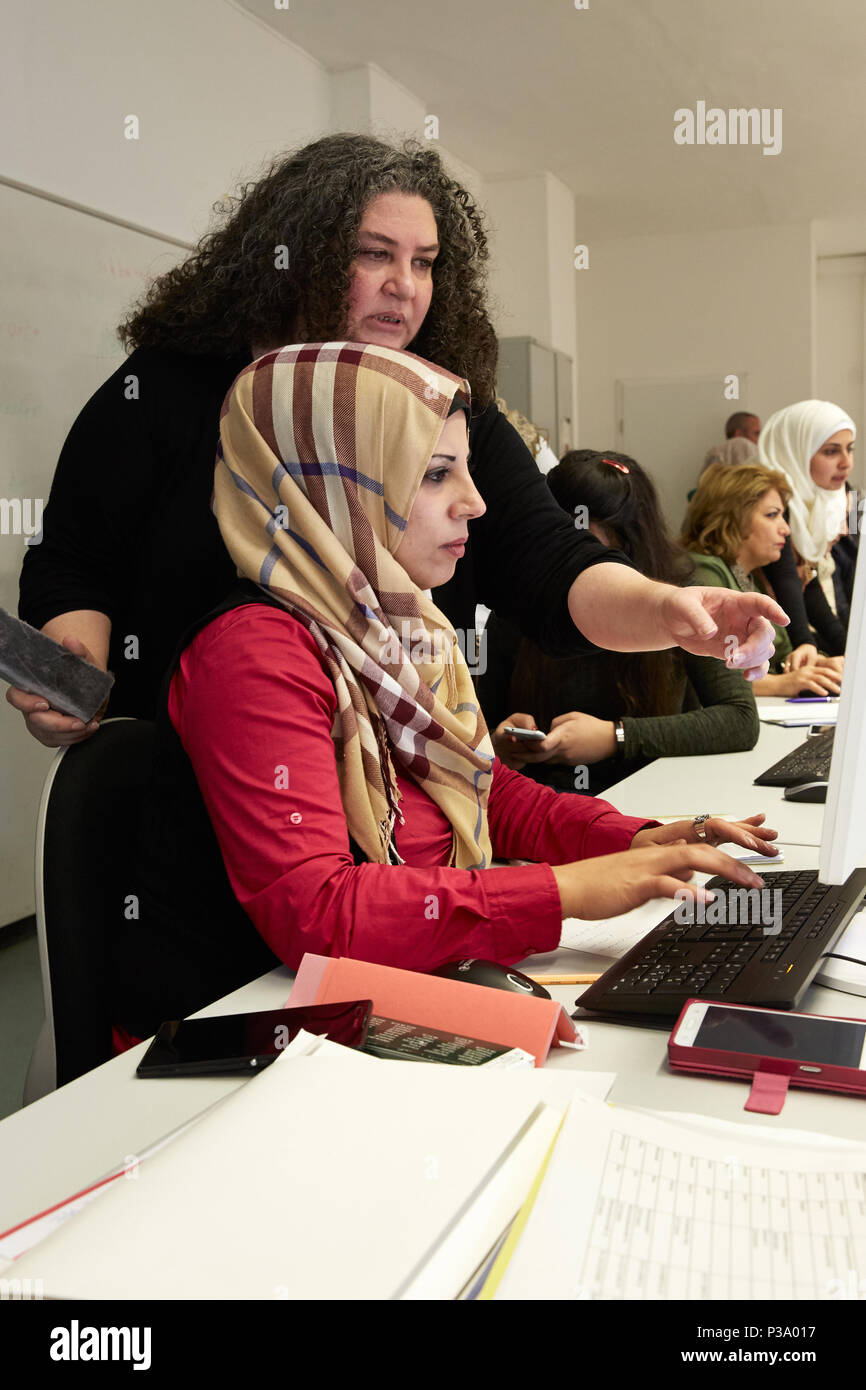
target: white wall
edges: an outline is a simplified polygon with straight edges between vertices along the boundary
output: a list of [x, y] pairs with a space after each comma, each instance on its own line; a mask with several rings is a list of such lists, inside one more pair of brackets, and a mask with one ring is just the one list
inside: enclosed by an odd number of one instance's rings
[[533, 336], [549, 346], [550, 319], [547, 286], [547, 228], [546, 175], [540, 172], [531, 178], [490, 180], [487, 186], [487, 207], [491, 225], [494, 252], [489, 279], [495, 328], [499, 337]]
[[815, 362], [814, 393], [818, 398], [834, 401], [848, 411], [859, 429], [851, 483], [862, 494], [866, 486], [866, 446], [863, 439], [866, 426], [866, 217], [815, 221], [813, 231], [816, 268]]
[[365, 64], [358, 67], [335, 72], [331, 76], [331, 128], [336, 131], [367, 131], [385, 139], [402, 134], [423, 138], [425, 113], [424, 102], [375, 65]]
[[[559, 414], [572, 417], [569, 438], [573, 440], [577, 410], [577, 311], [574, 281], [575, 205], [571, 190], [547, 170], [519, 179], [499, 178], [486, 181], [486, 201], [491, 227], [491, 263], [489, 280], [493, 321], [499, 338], [527, 337], [565, 354], [571, 361], [571, 406]], [[553, 426], [554, 408], [546, 418], [543, 403], [536, 423]], [[531, 413], [531, 408], [521, 401], [520, 408]]]
[[839, 219], [821, 219], [813, 223], [815, 254], [820, 257], [826, 256], [857, 255], [866, 254], [866, 217]]
[[[223, 0], [149, 0], [144, 4], [89, 0], [85, 5], [45, 0], [37, 6], [18, 5], [6, 17], [4, 40], [10, 61], [0, 88], [0, 170], [4, 175], [173, 236], [194, 240], [203, 229], [211, 204], [268, 156], [326, 132], [329, 127], [330, 103], [328, 74], [318, 62]], [[140, 118], [140, 139], [124, 138], [124, 118], [132, 113]]]
[[577, 325], [574, 258], [575, 238], [575, 202], [570, 189], [557, 178], [548, 173], [546, 179], [548, 216], [547, 243], [548, 267], [548, 290], [550, 321], [550, 342], [552, 347], [565, 353], [576, 361], [576, 337]]
[[864, 336], [866, 325], [866, 256], [845, 254], [835, 257], [820, 257], [817, 263], [815, 334], [816, 366], [814, 394], [817, 398], [832, 401], [846, 411], [855, 423], [858, 439], [850, 484], [862, 493], [866, 476], [866, 461], [862, 445], [864, 425], [866, 421], [866, 358]]
[[[615, 380], [719, 375], [719, 439], [725, 418], [737, 408], [752, 409], [764, 419], [779, 407], [812, 394], [813, 272], [811, 228], [805, 225], [602, 241], [591, 244], [589, 268], [576, 272], [579, 333], [579, 438], [582, 447], [612, 447], [616, 432]], [[748, 373], [747, 399], [728, 401], [723, 396], [723, 377], [734, 372]]]
[[[461, 161], [447, 146], [447, 120], [441, 121], [421, 96], [414, 94], [373, 63], [331, 73], [331, 129], [337, 131], [368, 132], [382, 139], [398, 142], [405, 137], [413, 137], [423, 142], [429, 142], [439, 152], [452, 176], [465, 186], [483, 208], [485, 201], [484, 181], [478, 170]], [[426, 121], [431, 115], [438, 118], [438, 135], [432, 134]]]
[[486, 181], [486, 201], [493, 232], [493, 262], [489, 276], [497, 334], [502, 337], [530, 336], [573, 357], [575, 353], [575, 311], [573, 253], [574, 239], [574, 200], [570, 190], [549, 172], [542, 171], [531, 177], [515, 179], [499, 178]]

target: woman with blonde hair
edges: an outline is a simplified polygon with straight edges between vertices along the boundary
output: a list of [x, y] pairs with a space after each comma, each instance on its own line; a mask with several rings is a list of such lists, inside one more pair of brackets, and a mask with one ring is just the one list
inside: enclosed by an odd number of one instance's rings
[[[730, 467], [717, 463], [706, 470], [687, 513], [680, 543], [693, 554], [696, 583], [749, 592], [769, 592], [763, 569], [780, 558], [792, 530], [784, 515], [793, 491], [785, 474], [753, 462]], [[777, 626], [774, 653], [769, 674], [753, 685], [755, 695], [796, 695], [801, 689], [821, 695], [839, 694], [841, 678], [837, 660], [818, 655], [796, 669], [791, 668], [792, 646], [784, 628]]]

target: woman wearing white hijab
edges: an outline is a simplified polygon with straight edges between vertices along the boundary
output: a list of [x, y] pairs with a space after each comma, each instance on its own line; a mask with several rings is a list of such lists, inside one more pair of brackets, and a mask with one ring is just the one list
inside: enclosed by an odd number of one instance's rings
[[813, 627], [825, 638], [835, 619], [832, 546], [846, 527], [846, 498], [845, 481], [852, 468], [856, 426], [841, 408], [826, 401], [804, 400], [778, 411], [765, 423], [758, 441], [759, 462], [786, 475], [792, 491], [788, 509], [791, 541], [799, 563], [813, 573], [806, 587], [805, 601]]

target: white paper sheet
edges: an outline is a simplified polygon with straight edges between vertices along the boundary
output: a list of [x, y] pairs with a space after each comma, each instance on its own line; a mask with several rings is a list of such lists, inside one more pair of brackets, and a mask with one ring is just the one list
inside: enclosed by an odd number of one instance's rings
[[628, 951], [671, 912], [675, 905], [673, 900], [657, 899], [621, 915], [601, 921], [591, 921], [575, 918], [564, 919], [561, 945], [570, 949], [609, 958], [617, 959]]
[[[97, 1202], [15, 1263], [16, 1276], [41, 1278], [46, 1295], [125, 1298], [391, 1298], [420, 1273], [542, 1112], [547, 1095], [563, 1095], [566, 1075], [538, 1071], [486, 1074], [480, 1069], [425, 1066], [324, 1054], [281, 1059], [196, 1124], [182, 1138], [141, 1164], [137, 1181], [117, 1183]], [[468, 1253], [464, 1281], [486, 1252]], [[581, 1078], [570, 1074], [568, 1092], [573, 1093]]]
[[758, 701], [758, 714], [761, 722], [779, 724], [789, 727], [808, 726], [812, 724], [833, 724], [837, 723], [838, 701], [828, 703], [810, 702], [801, 704], [775, 703], [765, 705]]
[[816, 1300], [840, 1298], [846, 1280], [866, 1280], [866, 1146], [837, 1147], [831, 1154], [821, 1146], [784, 1147], [755, 1140], [748, 1128], [700, 1126], [577, 1099], [570, 1108], [536, 1202], [497, 1292], [497, 1298], [545, 1300], [636, 1299], [729, 1299]]
[[[136, 1180], [141, 1163], [177, 1138], [216, 1106], [226, 1103], [231, 1097], [226, 1095], [137, 1154], [135, 1164], [120, 1164], [108, 1173], [95, 1178], [91, 1187], [56, 1205], [43, 1215], [35, 1214], [32, 1220], [19, 1224], [14, 1231], [0, 1239], [0, 1269], [5, 1269], [8, 1265], [80, 1213], [108, 1190], [112, 1182]], [[325, 1038], [300, 1029], [285, 1049], [285, 1056], [306, 1056], [320, 1051], [340, 1055], [349, 1055], [372, 1061], [367, 1055], [335, 1044]]]

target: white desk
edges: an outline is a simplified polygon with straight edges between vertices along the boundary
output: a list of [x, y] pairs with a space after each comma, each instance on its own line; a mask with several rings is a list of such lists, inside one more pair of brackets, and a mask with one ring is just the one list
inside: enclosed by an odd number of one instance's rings
[[[667, 1067], [667, 1043], [670, 1025], [658, 1029], [592, 1021], [584, 1025], [589, 1031], [589, 1047], [571, 1063], [595, 1070], [615, 1071], [618, 1076], [609, 1097], [614, 1103], [661, 1110], [697, 1112], [750, 1125], [775, 1125], [843, 1136], [862, 1141], [866, 1128], [866, 1109], [862, 1100], [790, 1089], [782, 1114], [775, 1118], [743, 1111], [750, 1084], [733, 1080], [708, 1079], [675, 1074]], [[814, 986], [807, 993], [801, 1007], [804, 1012], [866, 1019], [866, 997]], [[610, 960], [583, 952], [559, 951], [524, 962], [522, 967], [538, 974], [600, 972], [610, 966]], [[817, 867], [818, 849], [792, 846], [783, 868], [796, 870]], [[550, 991], [572, 1011], [583, 987], [550, 987]], [[637, 911], [645, 915], [647, 932], [671, 909], [664, 903], [658, 912], [646, 907]], [[569, 1065], [561, 1052], [554, 1051], [547, 1066]]]
[[758, 744], [748, 752], [719, 755], [659, 759], [609, 789], [604, 795], [621, 813], [662, 819], [692, 816], [706, 810], [738, 819], [761, 811], [767, 815], [767, 824], [779, 830], [779, 843], [786, 845], [819, 846], [824, 806], [784, 801], [782, 788], [752, 786], [753, 779], [806, 740], [808, 730], [762, 724]]
[[[139, 1081], [133, 1073], [145, 1049], [144, 1043], [0, 1123], [0, 1231], [71, 1194], [247, 1081], [217, 1077]], [[558, 1068], [616, 1071], [618, 1077], [610, 1098], [620, 1104], [708, 1114], [750, 1125], [773, 1124], [862, 1139], [866, 1115], [862, 1100], [791, 1090], [780, 1118], [745, 1113], [746, 1083], [673, 1075], [666, 1067], [667, 1031], [608, 1023], [590, 1023], [590, 1046], [582, 1053], [556, 1049], [547, 1065]], [[750, 787], [751, 777], [804, 738], [803, 730], [762, 729], [760, 751], [715, 758], [666, 760], [643, 770], [611, 791], [611, 801], [622, 810], [640, 814], [693, 813], [702, 808], [743, 813], [767, 808], [770, 824], [780, 825], [765, 789]], [[223, 1013], [283, 1006], [290, 991], [291, 975], [281, 968], [201, 1012]], [[788, 832], [785, 868], [816, 868], [822, 806], [785, 807], [803, 814], [800, 832], [806, 842], [800, 849]], [[866, 999], [814, 987], [803, 1003], [806, 1011], [866, 1018]], [[602, 970], [610, 963], [592, 956], [563, 951], [531, 960], [538, 973], [555, 967], [574, 973], [584, 969]], [[579, 987], [553, 987], [551, 992], [571, 1010]], [[650, 907], [646, 930], [668, 910], [664, 905], [656, 916]]]

